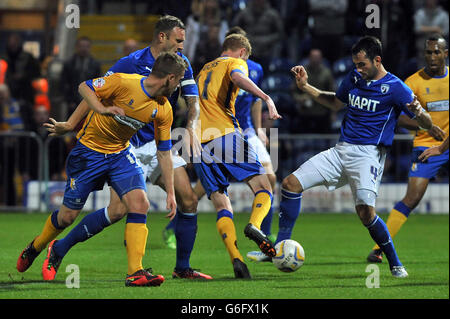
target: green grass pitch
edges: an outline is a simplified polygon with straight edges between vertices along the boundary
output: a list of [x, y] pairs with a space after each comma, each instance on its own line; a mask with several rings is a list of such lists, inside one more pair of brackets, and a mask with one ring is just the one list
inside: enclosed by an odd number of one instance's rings
[[[215, 227], [215, 214], [199, 214], [197, 239], [191, 259], [191, 266], [213, 276], [213, 281], [193, 281], [172, 279], [171, 275], [175, 262], [175, 251], [165, 248], [161, 234], [167, 220], [162, 213], [150, 213], [148, 220], [149, 235], [143, 267], [152, 267], [155, 273], [165, 275], [166, 281], [159, 287], [132, 288], [123, 286], [127, 269], [126, 251], [123, 245], [124, 219], [89, 240], [74, 247], [64, 259], [54, 282], [42, 282], [41, 268], [45, 253], [41, 254], [26, 273], [18, 273], [15, 267], [18, 255], [31, 239], [39, 233], [48, 214], [27, 214], [1, 213], [0, 218], [0, 299], [52, 299], [56, 298], [83, 299], [225, 299], [449, 299], [449, 215], [412, 215], [395, 240], [396, 249], [409, 274], [408, 278], [398, 279], [391, 277], [386, 260], [380, 266], [379, 288], [366, 288], [367, 275], [365, 258], [374, 244], [355, 214], [301, 214], [293, 232], [293, 238], [302, 244], [305, 250], [306, 258], [304, 266], [294, 273], [281, 273], [270, 263], [258, 264], [245, 260], [254, 279], [236, 281], [228, 255]], [[243, 236], [243, 229], [249, 218], [249, 214], [235, 213], [235, 220], [239, 248], [244, 257], [249, 250], [255, 250], [256, 245]], [[80, 288], [66, 288], [66, 279], [71, 273], [65, 271], [69, 264], [79, 265]], [[273, 229], [277, 229], [278, 217], [274, 216]], [[75, 223], [82, 219], [80, 215]]]

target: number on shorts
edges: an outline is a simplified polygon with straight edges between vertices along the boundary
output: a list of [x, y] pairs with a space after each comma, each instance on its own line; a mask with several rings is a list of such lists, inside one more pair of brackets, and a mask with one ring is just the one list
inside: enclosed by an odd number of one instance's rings
[[376, 167], [372, 166], [371, 165], [370, 171], [373, 176], [374, 176], [374, 180], [376, 180], [378, 175], [378, 169]]

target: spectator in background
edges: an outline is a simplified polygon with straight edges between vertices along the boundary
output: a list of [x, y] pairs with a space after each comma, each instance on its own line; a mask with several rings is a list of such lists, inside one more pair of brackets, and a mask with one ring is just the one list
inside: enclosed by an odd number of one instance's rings
[[32, 86], [32, 81], [35, 79], [40, 77], [40, 66], [38, 61], [30, 53], [26, 52], [22, 49], [23, 44], [21, 36], [16, 33], [12, 33], [7, 40], [7, 50], [6, 61], [8, 64], [5, 80], [9, 87], [11, 96], [20, 102], [19, 103], [25, 102], [30, 108], [33, 103], [34, 93]]
[[202, 36], [197, 46], [195, 56], [192, 67], [193, 67], [194, 74], [197, 74], [206, 63], [211, 61], [217, 58], [221, 53], [221, 46], [222, 42], [220, 40], [220, 24], [213, 24], [208, 27], [208, 31], [206, 36]]
[[82, 99], [78, 92], [78, 87], [80, 83], [86, 80], [102, 76], [100, 63], [91, 55], [91, 40], [87, 37], [81, 37], [77, 39], [75, 46], [75, 53], [69, 60], [65, 62], [61, 76], [61, 81], [65, 98], [68, 105], [68, 116], [72, 113], [78, 105]]
[[[299, 129], [298, 133], [330, 133], [333, 114], [329, 109], [316, 102], [308, 95], [297, 90], [293, 86], [293, 96], [296, 103], [296, 109], [299, 114], [296, 118], [300, 119], [300, 123], [293, 125]], [[308, 73], [308, 81], [314, 86], [322, 90], [329, 91], [335, 91], [335, 84], [333, 75], [331, 70], [323, 64], [323, 58], [321, 50], [317, 49], [312, 49], [310, 52], [308, 62], [305, 67]]]
[[123, 56], [127, 56], [133, 52], [139, 49], [138, 44], [138, 42], [134, 39], [130, 38], [126, 40], [125, 41], [123, 45]]
[[284, 37], [283, 23], [279, 12], [272, 8], [268, 0], [251, 0], [246, 8], [238, 13], [233, 20], [233, 25], [239, 26], [247, 32], [247, 36], [252, 44], [252, 59], [261, 64], [265, 68], [267, 67], [271, 59], [279, 55], [282, 47], [282, 41]]
[[346, 32], [346, 15], [348, 4], [348, 0], [309, 0], [310, 15], [309, 18], [308, 23], [312, 37], [312, 47], [320, 49], [324, 53], [324, 57], [332, 63], [343, 56], [343, 44], [342, 39]]
[[448, 39], [449, 31], [449, 15], [442, 7], [438, 5], [438, 0], [426, 0], [424, 6], [417, 10], [414, 16], [414, 29], [416, 37], [416, 52], [418, 63], [418, 68], [425, 66], [425, 61], [423, 55], [423, 44], [430, 35], [437, 33]]
[[210, 26], [219, 26], [218, 34], [220, 43], [225, 39], [225, 35], [228, 30], [228, 24], [221, 11], [218, 0], [193, 0], [191, 6], [191, 13], [188, 17], [186, 23], [186, 33], [183, 54], [187, 56], [190, 61], [194, 61], [196, 57], [196, 53], [197, 47], [202, 40], [207, 37]]
[[[13, 137], [5, 137], [0, 139], [0, 203], [5, 204], [9, 206], [13, 206], [17, 204], [17, 191], [15, 179], [17, 169], [16, 164], [17, 158], [15, 158], [18, 153], [17, 146], [17, 139]], [[9, 87], [5, 84], [0, 84], [0, 132], [22, 131], [24, 127], [23, 121], [21, 117], [19, 104], [15, 99], [11, 97]]]

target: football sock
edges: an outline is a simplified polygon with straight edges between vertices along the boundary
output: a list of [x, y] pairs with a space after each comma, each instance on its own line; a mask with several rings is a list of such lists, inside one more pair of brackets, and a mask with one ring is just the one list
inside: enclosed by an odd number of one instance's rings
[[261, 231], [268, 236], [269, 235], [271, 234], [271, 228], [273, 216], [273, 210], [272, 206], [271, 206], [268, 213], [261, 223]]
[[43, 250], [47, 245], [50, 242], [58, 236], [65, 228], [58, 225], [57, 217], [59, 210], [55, 210], [47, 219], [41, 232], [41, 234], [36, 237], [33, 243], [35, 250], [39, 252]]
[[176, 249], [176, 270], [181, 271], [190, 268], [189, 259], [194, 246], [197, 230], [197, 213], [184, 213], [177, 210], [177, 222], [175, 228], [175, 234], [177, 242]]
[[279, 229], [277, 237], [275, 244], [283, 240], [291, 238], [293, 228], [298, 217], [300, 212], [301, 206], [302, 193], [296, 193], [287, 191], [283, 189], [281, 191], [281, 197], [279, 219]]
[[399, 259], [396, 252], [394, 245], [391, 238], [387, 227], [383, 220], [376, 215], [374, 219], [370, 224], [366, 226], [372, 238], [382, 250], [386, 256], [388, 260], [391, 270], [393, 266], [403, 266]]
[[178, 212], [175, 217], [166, 225], [165, 229], [167, 230], [172, 229], [175, 233], [175, 230], [177, 222], [178, 216]]
[[[411, 211], [411, 209], [402, 202], [400, 200], [394, 207], [391, 211], [387, 220], [386, 224], [388, 229], [392, 239], [393, 238], [394, 238], [399, 231], [400, 229], [406, 221]], [[378, 245], [375, 245], [373, 249], [380, 249]]]
[[67, 252], [71, 249], [71, 247], [78, 243], [86, 240], [98, 233], [111, 224], [110, 220], [109, 220], [107, 208], [105, 207], [89, 214], [84, 217], [65, 237], [57, 241], [54, 245], [54, 250], [57, 255], [63, 258]]
[[137, 271], [143, 269], [142, 264], [142, 260], [145, 253], [145, 250], [148, 233], [148, 230], [146, 226], [146, 221], [147, 215], [138, 213], [128, 213], [126, 222], [125, 231], [125, 242], [128, 260], [128, 275], [131, 275]]
[[243, 258], [239, 251], [237, 247], [237, 240], [234, 222], [233, 221], [233, 214], [229, 211], [224, 209], [218, 212], [217, 215], [216, 227], [224, 243], [232, 261], [237, 258], [243, 262]]
[[263, 220], [268, 213], [272, 204], [272, 195], [269, 191], [265, 190], [261, 190], [256, 192], [252, 207], [252, 210], [249, 222], [250, 223], [259, 229]]

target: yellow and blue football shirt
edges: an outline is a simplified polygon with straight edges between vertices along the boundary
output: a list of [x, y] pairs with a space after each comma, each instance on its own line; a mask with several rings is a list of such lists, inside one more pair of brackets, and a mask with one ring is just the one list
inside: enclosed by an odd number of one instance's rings
[[240, 130], [238, 121], [235, 116], [235, 102], [239, 89], [231, 80], [231, 75], [236, 71], [248, 76], [248, 70], [247, 63], [242, 59], [225, 56], [221, 56], [205, 65], [199, 73], [196, 79], [197, 85], [199, 89], [200, 105], [200, 123], [198, 136], [201, 137], [201, 142], [204, 143], [232, 132], [236, 129]]
[[134, 74], [115, 73], [109, 76], [86, 81], [86, 83], [96, 94], [105, 106], [116, 106], [122, 108], [125, 112], [125, 116], [108, 116], [99, 114], [91, 110], [82, 128], [77, 135], [79, 142], [89, 148], [98, 152], [108, 154], [120, 152], [129, 146], [129, 140], [136, 132], [140, 128], [153, 121], [155, 128], [155, 137], [159, 150], [167, 150], [171, 149], [171, 126], [173, 119], [172, 108], [166, 97], [152, 97], [145, 89], [143, 83], [145, 77], [140, 75]]

